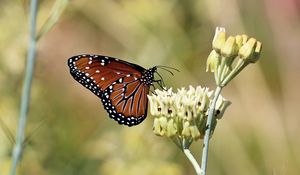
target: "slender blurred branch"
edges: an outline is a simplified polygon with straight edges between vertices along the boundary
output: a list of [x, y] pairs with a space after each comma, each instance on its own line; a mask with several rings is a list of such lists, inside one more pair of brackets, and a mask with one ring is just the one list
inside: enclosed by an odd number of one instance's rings
[[4, 133], [7, 137], [13, 146], [14, 143], [15, 145], [15, 140], [14, 136], [11, 131], [10, 131], [8, 127], [5, 123], [1, 118], [0, 116], [0, 126], [2, 129]]
[[23, 148], [23, 144], [25, 132], [28, 110], [30, 100], [30, 96], [32, 81], [32, 76], [34, 71], [34, 67], [36, 52], [36, 21], [38, 5], [38, 0], [31, 0], [30, 3], [30, 18], [29, 25], [30, 29], [29, 30], [30, 34], [29, 43], [29, 47], [27, 57], [27, 61], [25, 74], [23, 88], [22, 92], [20, 112], [19, 119], [19, 124], [16, 137], [16, 143], [13, 152], [12, 160], [12, 164], [11, 168], [10, 175], [15, 175], [16, 173], [17, 166], [20, 160], [22, 154]]
[[210, 134], [212, 126], [212, 121], [214, 116], [214, 112], [217, 100], [221, 92], [222, 88], [223, 87], [218, 86], [215, 91], [213, 100], [211, 104], [209, 109], [207, 122], [206, 125], [207, 128], [205, 132], [204, 139], [202, 155], [201, 167], [202, 171], [202, 175], [205, 175], [206, 173], [207, 162], [208, 156], [208, 152], [209, 144]]
[[45, 22], [42, 26], [37, 35], [37, 39], [35, 40], [38, 40], [54, 26], [59, 19], [59, 18], [63, 12], [66, 7], [67, 7], [69, 0], [56, 0], [53, 6], [49, 16]]
[[186, 156], [190, 161], [194, 167], [195, 170], [197, 175], [201, 175], [201, 169], [199, 165], [196, 160], [192, 154], [189, 149], [184, 149], [184, 151], [183, 149], [184, 153]]
[[188, 147], [189, 147], [187, 144], [187, 143], [184, 139], [183, 144], [183, 151], [186, 156], [192, 164], [195, 170], [197, 175], [201, 175], [201, 169], [198, 163], [190, 151]]

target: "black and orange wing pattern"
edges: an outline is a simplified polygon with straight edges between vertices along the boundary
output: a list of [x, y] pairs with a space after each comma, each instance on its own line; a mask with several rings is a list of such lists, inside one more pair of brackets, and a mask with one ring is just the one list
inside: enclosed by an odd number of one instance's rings
[[139, 124], [146, 118], [148, 101], [147, 96], [149, 92], [150, 85], [152, 85], [153, 75], [156, 70], [156, 67], [148, 69], [145, 69], [141, 66], [111, 57], [98, 55], [80, 55], [69, 58], [68, 63], [70, 70], [70, 72], [74, 79], [91, 91], [100, 98], [105, 109], [108, 113], [110, 118], [114, 119], [120, 124], [131, 126]]

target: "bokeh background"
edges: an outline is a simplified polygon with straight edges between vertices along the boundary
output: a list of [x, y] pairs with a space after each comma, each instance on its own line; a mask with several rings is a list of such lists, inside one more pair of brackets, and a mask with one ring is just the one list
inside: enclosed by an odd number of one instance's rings
[[[94, 175], [98, 174], [109, 175], [172, 175], [195, 174], [192, 166], [183, 154], [170, 140], [156, 136], [152, 132], [153, 118], [149, 115], [143, 124], [130, 128], [118, 125], [107, 117], [99, 99], [72, 79], [65, 60], [74, 55], [84, 53], [102, 54], [121, 58], [147, 68], [156, 65], [166, 65], [178, 68], [182, 71], [174, 76], [162, 73], [167, 84], [175, 88], [200, 85], [215, 88], [212, 74], [205, 72], [206, 59], [211, 49], [211, 43], [216, 26], [224, 26], [230, 35], [245, 34], [255, 37], [263, 43], [263, 52], [258, 63], [249, 66], [224, 89], [222, 95], [233, 102], [218, 125], [211, 141], [209, 153], [208, 174], [215, 175], [253, 175], [257, 174], [290, 175], [300, 174], [300, 83], [299, 79], [300, 67], [300, 2], [296, 0], [256, 0], [250, 1], [228, 0], [74, 0], [69, 2], [57, 24], [38, 41], [36, 67], [34, 75], [29, 115], [26, 136], [25, 148], [18, 174], [59, 175]], [[0, 175], [7, 174], [11, 164], [11, 153], [17, 126], [21, 94], [28, 44], [28, 1], [0, 0], [0, 163]], [[40, 1], [38, 20], [38, 30], [45, 22], [55, 1]], [[202, 141], [192, 144], [192, 151], [200, 162]]]

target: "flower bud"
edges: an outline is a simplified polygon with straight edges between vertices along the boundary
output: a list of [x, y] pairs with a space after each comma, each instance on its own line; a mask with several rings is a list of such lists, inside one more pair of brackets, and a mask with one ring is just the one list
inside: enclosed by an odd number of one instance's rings
[[159, 117], [160, 124], [163, 129], [166, 129], [167, 125], [167, 119], [165, 117], [161, 117], [160, 119]]
[[230, 36], [226, 41], [224, 46], [222, 47], [221, 52], [222, 56], [223, 56], [227, 58], [231, 58], [237, 56], [238, 50], [238, 46], [235, 40], [235, 37]]
[[257, 40], [256, 45], [253, 55], [253, 60], [252, 58], [251, 63], [254, 63], [259, 59], [262, 48], [262, 43], [258, 41]]
[[159, 119], [158, 118], [154, 118], [153, 127], [153, 132], [157, 135], [162, 136], [161, 133], [162, 128], [161, 128]]
[[250, 38], [239, 50], [239, 55], [241, 58], [242, 59], [246, 60], [251, 59], [252, 54], [254, 51], [256, 43], [256, 39], [252, 38]]
[[246, 43], [248, 39], [248, 36], [244, 34], [242, 36], [242, 45]]
[[166, 134], [167, 124], [167, 119], [163, 117], [159, 117], [161, 118], [155, 118], [154, 121], [153, 127], [153, 131], [156, 135], [163, 136]]
[[235, 38], [238, 48], [240, 48], [243, 44], [243, 39], [242, 35], [236, 35]]
[[194, 140], [198, 140], [200, 137], [200, 133], [197, 127], [195, 126], [191, 126], [190, 129], [191, 135]]
[[173, 119], [170, 119], [168, 122], [167, 127], [167, 131], [166, 135], [167, 137], [171, 137], [175, 135], [177, 133], [177, 129], [176, 124], [175, 124]]
[[156, 96], [152, 96], [148, 95], [149, 102], [153, 105], [150, 106], [150, 111], [151, 115], [155, 116], [159, 115], [159, 110], [158, 112], [159, 107], [157, 101]]
[[226, 36], [225, 28], [217, 27], [216, 29], [214, 38], [212, 44], [213, 49], [217, 52], [220, 53], [221, 49], [224, 45], [225, 44]]
[[182, 131], [182, 135], [187, 138], [190, 137], [191, 133], [190, 132], [190, 123], [186, 121], [187, 122], [184, 122]]
[[220, 60], [221, 58], [219, 54], [214, 50], [212, 50], [207, 59], [206, 70], [207, 73], [210, 69], [211, 72], [215, 72], [216, 71], [219, 64], [220, 64]]
[[221, 119], [224, 114], [224, 113], [227, 108], [227, 107], [232, 103], [221, 96], [219, 96], [219, 98], [217, 100], [215, 110], [215, 115], [217, 119]]

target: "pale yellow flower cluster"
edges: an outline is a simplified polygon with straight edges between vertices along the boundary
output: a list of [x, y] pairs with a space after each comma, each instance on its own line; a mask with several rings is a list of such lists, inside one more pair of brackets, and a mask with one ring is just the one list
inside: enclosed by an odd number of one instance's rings
[[[157, 89], [153, 95], [149, 95], [148, 97], [150, 104], [150, 113], [155, 117], [154, 122], [153, 129], [154, 133], [160, 136], [165, 136], [179, 140], [181, 144], [184, 139], [190, 141], [196, 140], [200, 138], [204, 135], [206, 127], [207, 113], [213, 95], [213, 91], [211, 91], [207, 88], [203, 88], [199, 86], [195, 88], [190, 86], [188, 90], [184, 88], [178, 89], [176, 93], [172, 91], [172, 88], [162, 91]], [[220, 96], [217, 101], [215, 117], [215, 125], [216, 123], [216, 119], [220, 119], [223, 115], [225, 109], [229, 106], [230, 102]]]

